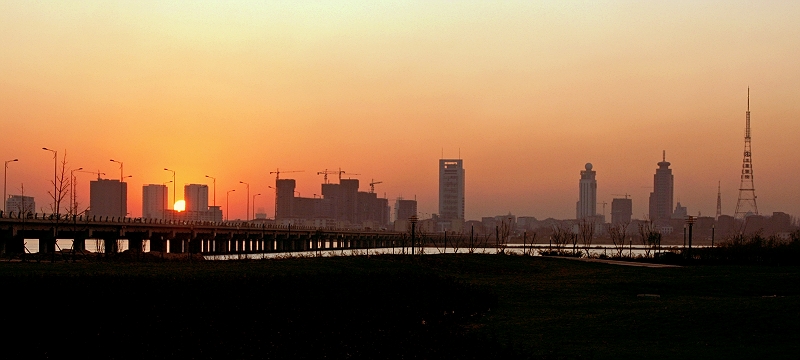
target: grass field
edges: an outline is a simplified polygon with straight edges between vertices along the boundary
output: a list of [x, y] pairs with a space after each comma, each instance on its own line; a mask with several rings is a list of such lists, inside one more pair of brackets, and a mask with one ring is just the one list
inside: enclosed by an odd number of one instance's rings
[[387, 256], [292, 259], [236, 262], [104, 263], [0, 263], [0, 283], [3, 289], [4, 352], [33, 358], [75, 354], [107, 358], [477, 358], [593, 358], [796, 358], [800, 352], [800, 268], [771, 266], [694, 266], [652, 269], [537, 257], [465, 254], [461, 255]]

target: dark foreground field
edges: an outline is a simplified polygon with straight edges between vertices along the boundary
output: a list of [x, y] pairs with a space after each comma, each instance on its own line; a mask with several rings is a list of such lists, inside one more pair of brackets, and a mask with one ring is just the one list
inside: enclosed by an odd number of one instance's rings
[[800, 267], [757, 266], [706, 266], [652, 269], [543, 258], [495, 255], [429, 255], [421, 257], [386, 256], [297, 259], [243, 262], [146, 263], [0, 263], [2, 306], [0, 352], [2, 358], [57, 358], [75, 354], [80, 358], [194, 358], [198, 359], [283, 358], [421, 358], [484, 359], [535, 358], [797, 358], [800, 354]]

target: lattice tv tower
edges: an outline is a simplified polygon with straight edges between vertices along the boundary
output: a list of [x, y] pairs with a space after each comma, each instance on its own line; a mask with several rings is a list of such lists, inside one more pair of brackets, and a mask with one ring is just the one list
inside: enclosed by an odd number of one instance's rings
[[[758, 211], [753, 180], [752, 158], [751, 147], [750, 113], [749, 106], [749, 88], [748, 86], [747, 107], [746, 118], [745, 141], [743, 159], [743, 163], [741, 173], [741, 179], [738, 199], [734, 216], [735, 219], [744, 219], [749, 215], [758, 215]], [[741, 226], [744, 228], [744, 224]]]

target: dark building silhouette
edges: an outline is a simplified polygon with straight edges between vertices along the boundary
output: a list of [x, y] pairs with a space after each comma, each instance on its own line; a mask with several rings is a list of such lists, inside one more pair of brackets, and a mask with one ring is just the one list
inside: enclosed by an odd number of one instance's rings
[[612, 200], [611, 209], [611, 224], [619, 224], [630, 223], [632, 216], [632, 200], [628, 198], [616, 198]]
[[596, 216], [597, 195], [597, 190], [596, 171], [592, 170], [593, 167], [591, 163], [585, 163], [585, 170], [580, 171], [581, 178], [579, 182], [579, 200], [576, 205], [576, 218], [580, 220], [581, 219], [591, 218]]
[[87, 214], [94, 216], [123, 217], [127, 215], [127, 183], [118, 180], [100, 179], [90, 182], [90, 208]]
[[661, 161], [657, 164], [659, 167], [654, 176], [654, 190], [650, 193], [649, 204], [649, 217], [651, 221], [668, 223], [671, 217], [673, 208], [673, 185], [674, 179], [671, 168], [669, 170], [670, 163], [665, 161], [665, 151]]
[[443, 220], [464, 220], [465, 214], [465, 171], [463, 167], [463, 160], [459, 159], [439, 159], [439, 217]]
[[296, 184], [295, 179], [276, 179], [276, 213], [275, 215], [276, 219], [293, 218], [294, 195]]

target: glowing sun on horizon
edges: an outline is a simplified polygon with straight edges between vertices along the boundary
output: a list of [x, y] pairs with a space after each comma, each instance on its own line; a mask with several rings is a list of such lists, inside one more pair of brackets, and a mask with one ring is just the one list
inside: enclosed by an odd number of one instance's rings
[[174, 210], [179, 211], [184, 211], [185, 209], [185, 201], [183, 200], [178, 200], [180, 201], [176, 201], [174, 205]]

